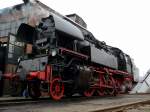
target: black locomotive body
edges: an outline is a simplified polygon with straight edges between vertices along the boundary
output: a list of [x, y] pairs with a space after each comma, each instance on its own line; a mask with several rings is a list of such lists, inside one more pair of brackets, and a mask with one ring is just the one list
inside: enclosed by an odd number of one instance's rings
[[[19, 41], [22, 41], [26, 43], [26, 47], [30, 46], [31, 52], [27, 53], [25, 56], [20, 59], [20, 62], [18, 67], [17, 72], [21, 77], [28, 82], [29, 93], [34, 99], [40, 96], [42, 92], [48, 92], [54, 100], [59, 100], [63, 95], [70, 96], [74, 94], [74, 93], [78, 93], [87, 96], [92, 96], [93, 94], [104, 95], [108, 94], [115, 95], [123, 91], [129, 91], [131, 88], [133, 79], [132, 72], [132, 62], [129, 56], [124, 53], [119, 49], [106, 45], [105, 42], [98, 41], [92, 34], [92, 33], [76, 24], [70, 21], [65, 18], [60, 17], [52, 13], [49, 17], [42, 19], [38, 26], [34, 27], [30, 26], [26, 24], [21, 24], [18, 30], [17, 36]], [[26, 76], [21, 76], [23, 74]]]

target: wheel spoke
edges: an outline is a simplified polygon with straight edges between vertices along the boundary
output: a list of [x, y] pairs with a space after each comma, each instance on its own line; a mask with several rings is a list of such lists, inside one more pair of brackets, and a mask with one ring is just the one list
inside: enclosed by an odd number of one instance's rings
[[104, 96], [104, 91], [101, 87], [99, 90], [97, 90], [98, 95], [100, 96]]
[[108, 94], [110, 95], [114, 95], [115, 90], [113, 89], [115, 88], [110, 88], [112, 89], [107, 89]]

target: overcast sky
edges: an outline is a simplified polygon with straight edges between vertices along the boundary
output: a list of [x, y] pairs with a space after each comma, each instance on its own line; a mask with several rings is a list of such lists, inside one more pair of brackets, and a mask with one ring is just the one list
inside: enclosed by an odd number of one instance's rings
[[[149, 51], [150, 45], [150, 13], [150, 0], [39, 0], [42, 2], [57, 11], [64, 15], [68, 14], [75, 13], [82, 17], [84, 19], [88, 26], [88, 30], [90, 30], [94, 35], [97, 38], [101, 41], [104, 41], [109, 45], [113, 46], [118, 47], [131, 56], [134, 60], [136, 64], [140, 69], [140, 75], [143, 76], [150, 67], [150, 49]], [[22, 0], [0, 0], [0, 9], [20, 3], [22, 3]]]

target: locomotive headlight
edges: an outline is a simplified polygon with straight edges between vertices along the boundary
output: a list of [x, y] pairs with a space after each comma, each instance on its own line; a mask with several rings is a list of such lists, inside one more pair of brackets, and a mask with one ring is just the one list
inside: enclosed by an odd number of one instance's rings
[[56, 56], [57, 52], [57, 51], [58, 50], [54, 49], [52, 50], [51, 51], [51, 56]]

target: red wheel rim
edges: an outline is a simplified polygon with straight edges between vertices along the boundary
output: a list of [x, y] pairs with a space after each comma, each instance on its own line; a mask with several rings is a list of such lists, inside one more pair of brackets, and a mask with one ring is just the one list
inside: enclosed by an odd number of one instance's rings
[[56, 78], [52, 80], [52, 82], [50, 86], [50, 93], [51, 97], [55, 100], [59, 100], [63, 97], [64, 93], [64, 84], [62, 83], [60, 78]]
[[97, 92], [99, 96], [104, 96], [105, 94], [104, 87], [103, 89], [102, 85], [105, 85], [104, 78], [104, 76], [102, 75], [100, 75], [99, 80], [99, 89], [97, 89]]
[[108, 88], [107, 91], [109, 95], [114, 95], [115, 91], [115, 81], [111, 75], [108, 82], [109, 84], [109, 85], [113, 87], [114, 88]]
[[121, 87], [119, 81], [116, 80], [115, 83], [116, 81], [116, 93], [119, 94], [121, 90]]
[[93, 95], [95, 91], [95, 89], [91, 88], [87, 89], [89, 90], [84, 91], [84, 96], [89, 97], [93, 96]]

